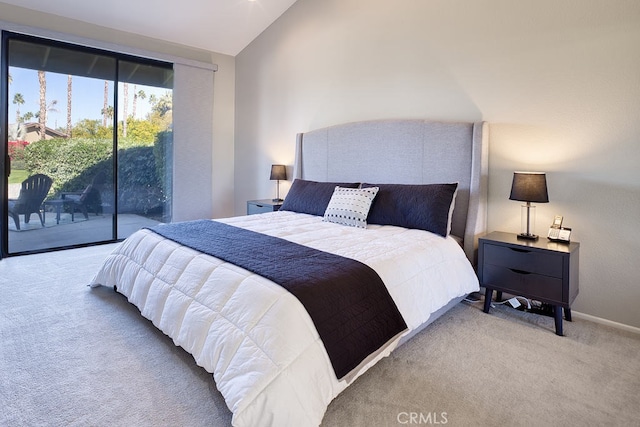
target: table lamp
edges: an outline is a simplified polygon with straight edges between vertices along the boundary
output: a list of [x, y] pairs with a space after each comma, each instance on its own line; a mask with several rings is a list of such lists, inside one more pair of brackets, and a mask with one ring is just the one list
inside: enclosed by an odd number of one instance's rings
[[532, 202], [541, 203], [549, 203], [546, 180], [546, 174], [543, 172], [514, 172], [511, 191], [509, 199], [513, 200], [526, 202], [521, 209], [521, 227], [522, 232], [518, 234], [518, 238], [533, 240], [537, 240], [538, 236], [534, 234], [535, 228], [535, 207], [530, 205]]
[[277, 180], [277, 197], [271, 200], [274, 202], [280, 202], [284, 200], [279, 197], [279, 180], [287, 180], [286, 171], [286, 165], [272, 165], [271, 168], [270, 180]]

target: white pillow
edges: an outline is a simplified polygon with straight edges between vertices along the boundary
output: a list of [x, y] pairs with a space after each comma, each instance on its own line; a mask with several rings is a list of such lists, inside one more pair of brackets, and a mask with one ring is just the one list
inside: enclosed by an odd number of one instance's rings
[[330, 222], [360, 228], [366, 228], [367, 224], [366, 219], [372, 203], [379, 189], [378, 187], [358, 188], [345, 188], [336, 186], [325, 212], [323, 221]]

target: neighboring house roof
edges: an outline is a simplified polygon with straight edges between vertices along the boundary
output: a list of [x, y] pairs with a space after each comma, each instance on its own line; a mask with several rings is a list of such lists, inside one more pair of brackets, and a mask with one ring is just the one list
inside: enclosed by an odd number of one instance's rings
[[[33, 142], [37, 141], [41, 139], [40, 134], [40, 128], [39, 123], [35, 122], [21, 124], [25, 128], [25, 133], [24, 140], [29, 142]], [[62, 138], [68, 138], [68, 135], [45, 126], [45, 139]]]

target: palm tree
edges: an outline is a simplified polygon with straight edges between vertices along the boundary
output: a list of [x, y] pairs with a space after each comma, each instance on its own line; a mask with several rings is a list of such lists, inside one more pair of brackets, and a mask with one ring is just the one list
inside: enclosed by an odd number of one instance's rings
[[134, 83], [133, 91], [132, 110], [132, 117], [135, 119], [136, 110], [137, 98], [138, 97], [137, 92], [137, 87]]
[[107, 114], [109, 106], [108, 105], [108, 94], [109, 84], [107, 80], [105, 80], [104, 87], [104, 97], [103, 108], [101, 113], [103, 114], [103, 127], [107, 127], [107, 121], [108, 117]]
[[[48, 104], [46, 104], [45, 109], [45, 118], [46, 118], [49, 112], [55, 112], [59, 111], [55, 108], [56, 106], [58, 101], [57, 100], [53, 100]], [[39, 112], [35, 114], [35, 117], [39, 119], [39, 123], [40, 123], [41, 113]], [[32, 114], [30, 113], [26, 113], [24, 117], [25, 117], [29, 114]]]
[[142, 90], [136, 91], [136, 87], [134, 84], [134, 93], [133, 102], [132, 115], [135, 120], [136, 116], [136, 112], [137, 100], [138, 98], [143, 99], [147, 98], [146, 97], [146, 93]]
[[166, 92], [158, 98], [156, 95], [151, 95], [149, 99], [152, 106], [152, 111], [158, 113], [159, 116], [162, 117], [170, 111], [172, 111], [172, 96], [170, 92]]
[[18, 124], [21, 122], [20, 111], [20, 106], [24, 104], [25, 103], [23, 95], [20, 93], [16, 93], [14, 96], [13, 100], [13, 104], [16, 105], [16, 124]]
[[66, 132], [69, 138], [72, 136], [72, 80], [72, 76], [68, 74], [67, 91], [67, 122], [66, 126], [67, 128]]
[[40, 139], [45, 139], [46, 125], [47, 108], [46, 99], [46, 76], [44, 70], [38, 70], [38, 76], [40, 89], [39, 94], [39, 103], [40, 107], [38, 119], [39, 119]]
[[59, 111], [55, 108], [56, 106], [58, 101], [57, 100], [53, 100], [49, 103], [48, 103], [46, 107], [47, 113], [52, 112], [57, 112]]
[[128, 97], [128, 83], [123, 83], [123, 137], [127, 137], [127, 117]]
[[101, 114], [103, 115], [103, 119], [105, 124], [104, 127], [106, 127], [107, 119], [112, 120], [114, 115], [114, 107], [112, 106], [107, 106], [106, 108], [102, 109]]

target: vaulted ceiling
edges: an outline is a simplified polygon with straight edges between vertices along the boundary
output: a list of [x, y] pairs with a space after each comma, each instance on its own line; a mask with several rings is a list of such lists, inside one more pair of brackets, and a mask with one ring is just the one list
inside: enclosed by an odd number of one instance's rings
[[53, 1], [31, 0], [2, 0], [1, 2], [89, 23], [197, 48], [235, 56], [291, 6], [297, 0], [112, 0], [108, 1], [88, 0], [57, 0]]

